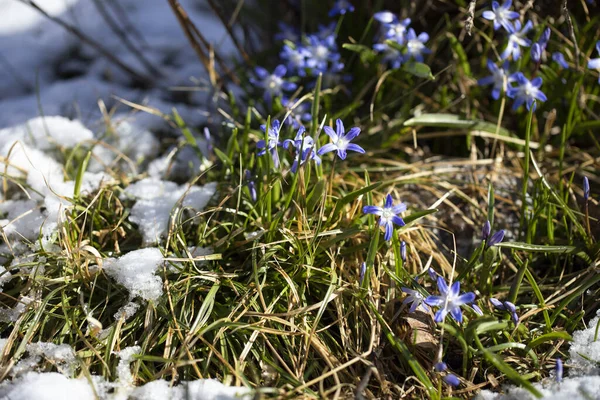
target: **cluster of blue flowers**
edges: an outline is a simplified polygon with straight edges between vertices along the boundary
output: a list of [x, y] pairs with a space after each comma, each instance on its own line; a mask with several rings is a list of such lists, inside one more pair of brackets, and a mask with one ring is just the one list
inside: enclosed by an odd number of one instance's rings
[[[512, 0], [506, 0], [501, 6], [497, 1], [492, 2], [492, 10], [487, 10], [482, 13], [482, 17], [493, 22], [495, 31], [503, 29], [508, 33], [507, 44], [500, 57], [503, 62], [501, 66], [497, 66], [493, 61], [488, 59], [487, 68], [492, 74], [477, 81], [479, 85], [493, 85], [491, 95], [496, 101], [504, 91], [509, 98], [514, 99], [513, 110], [517, 110], [521, 105], [525, 104], [528, 110], [536, 106], [536, 101], [546, 101], [547, 97], [540, 89], [543, 82], [541, 77], [537, 77], [529, 81], [522, 72], [509, 73], [509, 57], [514, 61], [521, 59], [522, 47], [531, 47], [531, 59], [537, 63], [541, 62], [550, 38], [550, 28], [545, 29], [535, 44], [526, 36], [534, 27], [532, 21], [527, 21], [523, 27], [519, 19], [519, 13], [511, 10]], [[560, 55], [552, 58], [564, 61], [564, 56]], [[517, 84], [512, 86], [513, 82]]]
[[377, 52], [383, 55], [382, 59], [383, 63], [387, 64], [390, 68], [397, 69], [401, 67], [403, 63], [413, 60], [419, 62], [423, 62], [425, 54], [431, 53], [431, 50], [427, 48], [425, 44], [429, 41], [429, 35], [424, 32], [417, 35], [414, 29], [410, 28], [411, 18], [400, 19], [394, 14], [388, 11], [374, 13], [374, 19], [380, 22], [379, 42], [373, 45], [373, 49]]
[[311, 137], [306, 134], [306, 130], [303, 125], [298, 128], [294, 139], [286, 139], [282, 141], [280, 137], [282, 125], [278, 119], [272, 121], [267, 134], [267, 129], [266, 125], [261, 125], [261, 130], [268, 135], [265, 139], [261, 140], [256, 144], [259, 149], [258, 155], [261, 156], [270, 153], [273, 163], [277, 169], [280, 165], [280, 160], [278, 150], [279, 146], [287, 150], [292, 150], [294, 155], [294, 160], [290, 170], [295, 174], [300, 166], [311, 160], [320, 166], [321, 160], [320, 156], [329, 152], [336, 151], [339, 158], [345, 160], [348, 151], [352, 151], [364, 154], [365, 150], [360, 146], [351, 142], [362, 132], [359, 127], [353, 127], [346, 133], [342, 120], [336, 119], [336, 131], [327, 125], [323, 129], [330, 138], [331, 142], [317, 149], [317, 142]]
[[[305, 77], [308, 81], [306, 87], [310, 88], [314, 86], [315, 78], [321, 74], [323, 75], [323, 86], [327, 87], [331, 84], [350, 80], [349, 76], [342, 73], [344, 65], [341, 58], [336, 41], [336, 23], [332, 22], [327, 25], [320, 25], [317, 32], [309, 34], [301, 34], [295, 27], [279, 22], [279, 32], [274, 36], [277, 41], [283, 42], [283, 46], [279, 55], [281, 62], [271, 74], [262, 67], [256, 67], [251, 82], [255, 87], [263, 91], [263, 98], [266, 104], [271, 107], [273, 99], [280, 98], [283, 107], [289, 105], [288, 95], [299, 87], [294, 81]], [[330, 12], [329, 16], [343, 15], [354, 11], [354, 7], [346, 0], [338, 0]], [[301, 110], [291, 116], [290, 122], [296, 127], [310, 119]]]
[[[536, 101], [546, 101], [547, 97], [540, 89], [543, 82], [542, 77], [536, 77], [530, 80], [520, 71], [509, 74], [509, 59], [516, 61], [522, 57], [522, 47], [530, 47], [531, 58], [537, 65], [545, 60], [545, 55], [551, 34], [550, 28], [546, 28], [541, 34], [537, 42], [533, 43], [527, 36], [534, 28], [533, 21], [527, 21], [524, 26], [519, 19], [519, 12], [511, 10], [512, 0], [507, 0], [501, 5], [496, 1], [492, 1], [492, 10], [485, 10], [482, 14], [483, 18], [492, 21], [495, 31], [503, 29], [508, 33], [507, 45], [500, 55], [501, 67], [491, 60], [487, 61], [487, 68], [492, 74], [477, 81], [479, 85], [492, 85], [491, 97], [497, 101], [503, 91], [510, 98], [514, 99], [512, 110], [516, 110], [524, 104], [528, 110], [536, 106]], [[568, 69], [569, 65], [561, 52], [554, 52], [551, 56], [552, 60], [557, 63], [560, 68]], [[588, 61], [588, 69], [596, 69], [600, 72], [600, 58]], [[595, 46], [600, 54], [600, 40]]]

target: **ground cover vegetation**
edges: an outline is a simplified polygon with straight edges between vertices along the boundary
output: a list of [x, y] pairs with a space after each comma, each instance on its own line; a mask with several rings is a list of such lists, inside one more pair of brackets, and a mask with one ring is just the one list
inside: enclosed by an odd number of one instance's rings
[[[306, 1], [240, 7], [239, 16], [267, 46], [241, 50], [234, 68], [207, 63], [221, 105], [210, 127], [187, 125], [177, 112], [161, 115], [180, 136], [158, 144], [161, 156], [132, 159], [121, 153], [107, 165], [104, 149], [117, 150], [119, 134], [107, 112], [105, 130], [85, 141], [48, 140], [46, 151], [54, 156], [62, 189], [44, 191], [50, 179], [21, 164], [11, 164], [10, 155], [20, 147], [7, 138], [3, 179], [4, 205], [2, 295], [3, 378], [18, 378], [20, 360], [34, 357], [38, 370], [55, 371], [94, 382], [94, 375], [132, 387], [161, 379], [173, 384], [207, 378], [249, 388], [256, 398], [472, 398], [485, 389], [500, 393], [508, 383], [536, 398], [560, 389], [562, 377], [590, 374], [600, 361], [600, 353], [569, 352], [573, 332], [599, 328], [589, 324], [599, 308], [600, 259], [598, 198], [600, 154], [600, 12], [594, 1], [545, 2], [458, 2]], [[31, 345], [40, 342], [69, 346], [68, 363], [57, 354]], [[23, 201], [44, 201], [37, 214], [17, 212]], [[117, 384], [94, 395], [133, 394]], [[153, 112], [150, 106], [129, 104], [136, 111]], [[38, 228], [24, 235], [19, 221]]]

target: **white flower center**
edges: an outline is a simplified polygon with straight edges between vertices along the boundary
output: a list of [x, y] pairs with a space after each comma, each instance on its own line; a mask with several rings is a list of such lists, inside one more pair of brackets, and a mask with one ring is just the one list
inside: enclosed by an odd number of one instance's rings
[[280, 89], [283, 82], [282, 78], [275, 75], [271, 75], [265, 79], [265, 87], [270, 93], [275, 94], [280, 92]]
[[392, 210], [391, 208], [384, 208], [382, 213], [381, 218], [385, 221], [390, 221], [395, 215]]
[[320, 60], [326, 60], [326, 59], [328, 56], [329, 52], [328, 48], [322, 45], [317, 45], [314, 51], [314, 57]]

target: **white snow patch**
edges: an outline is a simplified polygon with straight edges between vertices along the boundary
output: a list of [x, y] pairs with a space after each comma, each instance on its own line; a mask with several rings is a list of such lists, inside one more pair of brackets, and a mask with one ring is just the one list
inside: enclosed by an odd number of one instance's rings
[[113, 278], [128, 290], [131, 298], [135, 297], [139, 297], [145, 300], [156, 300], [163, 294], [162, 287], [163, 283], [160, 277], [156, 276], [155, 273], [159, 267], [164, 262], [164, 258], [159, 248], [147, 248], [133, 251], [117, 259], [111, 258], [104, 260], [103, 267], [107, 274]]
[[125, 194], [139, 199], [132, 208], [129, 220], [138, 225], [146, 245], [156, 243], [168, 232], [169, 221], [171, 213], [179, 202], [184, 207], [199, 210], [204, 208], [216, 191], [216, 183], [210, 183], [203, 186], [176, 185], [175, 183], [151, 178], [146, 178], [132, 185], [125, 189]]
[[96, 398], [92, 389], [88, 381], [84, 379], [70, 379], [62, 374], [53, 372], [45, 373], [29, 372], [14, 381], [0, 386], [0, 400], [93, 400]]
[[[0, 0], [1, 15], [0, 24], [0, 127], [22, 122], [42, 112], [46, 115], [58, 114], [88, 121], [96, 121], [102, 118], [97, 99], [103, 99], [108, 110], [116, 108], [123, 110], [130, 108], [117, 102], [113, 95], [141, 104], [146, 104], [168, 114], [175, 106], [187, 124], [196, 125], [207, 119], [202, 109], [211, 101], [210, 91], [195, 91], [185, 96], [172, 96], [171, 86], [201, 86], [197, 82], [207, 75], [168, 4], [163, 0], [120, 0], [117, 7], [111, 2], [103, 2], [103, 7], [138, 51], [152, 64], [153, 70], [144, 65], [125, 44], [124, 40], [108, 26], [94, 2], [79, 0], [45, 0], [37, 2], [42, 9], [71, 25], [85, 35], [98, 41], [105, 50], [147, 79], [147, 88], [142, 89], [132, 76], [125, 72], [99, 52], [32, 8], [16, 0]], [[226, 58], [237, 52], [224, 27], [208, 6], [206, 1], [181, 0], [180, 3], [196, 26], [202, 27], [203, 36]], [[145, 114], [156, 125], [168, 125], [159, 117]], [[121, 17], [122, 12], [126, 13], [126, 18]]]
[[[542, 393], [544, 400], [579, 400], [600, 399], [600, 334], [598, 340], [594, 340], [596, 336], [596, 328], [600, 320], [600, 316], [590, 320], [588, 328], [573, 333], [573, 340], [569, 349], [570, 359], [565, 365], [568, 369], [570, 375], [559, 383], [551, 379], [536, 383], [533, 386]], [[505, 393], [496, 393], [489, 390], [484, 390], [477, 396], [475, 400], [532, 400], [537, 399], [525, 389], [513, 386], [504, 386]]]
[[128, 302], [127, 304], [123, 306], [114, 314], [114, 318], [117, 320], [121, 319], [127, 320], [133, 316], [137, 311], [139, 309], [140, 305], [134, 302]]
[[587, 329], [574, 332], [573, 337], [573, 341], [569, 349], [570, 359], [568, 363], [570, 375], [600, 375], [600, 326], [600, 316], [591, 320]]

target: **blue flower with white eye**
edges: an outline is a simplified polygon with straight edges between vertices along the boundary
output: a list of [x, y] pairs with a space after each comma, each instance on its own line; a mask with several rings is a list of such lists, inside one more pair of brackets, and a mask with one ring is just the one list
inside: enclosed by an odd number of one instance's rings
[[[589, 60], [587, 66], [588, 69], [594, 69], [600, 72], [600, 57], [597, 58]], [[600, 56], [600, 39], [596, 44], [596, 49]], [[599, 76], [598, 82], [600, 83], [600, 78]]]
[[[285, 149], [292, 147], [295, 149], [294, 161], [291, 168], [291, 172], [296, 173], [299, 166], [304, 165], [307, 161], [314, 160], [317, 165], [321, 165], [321, 160], [316, 151], [315, 143], [312, 137], [308, 136], [304, 136], [305, 128], [301, 126], [293, 140], [289, 139], [284, 140], [283, 145]], [[299, 159], [301, 163], [298, 163]]]
[[521, 30], [521, 23], [517, 20], [513, 26], [509, 24], [509, 38], [508, 43], [505, 49], [501, 54], [501, 59], [506, 60], [511, 54], [514, 60], [518, 60], [521, 55], [521, 51], [520, 46], [527, 47], [531, 46], [531, 40], [525, 37], [528, 32], [533, 29], [533, 25], [532, 21], [528, 21], [525, 26]]
[[290, 73], [296, 73], [297, 75], [302, 77], [306, 75], [306, 59], [311, 55], [306, 49], [301, 46], [294, 48], [286, 44], [280, 53], [280, 58], [284, 60], [287, 68]]
[[485, 19], [493, 21], [494, 25], [494, 30], [500, 29], [500, 27], [504, 27], [506, 30], [510, 31], [511, 20], [513, 20], [519, 17], [519, 12], [511, 11], [510, 8], [512, 4], [512, 0], [507, 0], [501, 5], [496, 1], [492, 1], [492, 11], [488, 10], [484, 11], [482, 15]]
[[549, 41], [551, 32], [550, 28], [546, 28], [542, 34], [538, 42], [534, 43], [531, 48], [531, 57], [535, 62], [539, 62], [546, 48]]
[[295, 43], [300, 40], [300, 35], [297, 28], [282, 22], [278, 22], [279, 32], [275, 34], [275, 40], [282, 41], [286, 40]]
[[419, 291], [404, 287], [402, 287], [401, 290], [408, 295], [403, 301], [402, 304], [411, 304], [409, 311], [410, 313], [414, 313], [418, 307], [421, 307], [425, 312], [429, 312], [429, 308], [424, 302], [425, 298]]
[[546, 96], [540, 89], [541, 84], [542, 86], [543, 81], [541, 77], [537, 77], [530, 81], [520, 72], [516, 73], [511, 75], [512, 79], [517, 83], [517, 86], [508, 88], [507, 92], [507, 96], [514, 99], [513, 110], [516, 110], [525, 103], [528, 110], [532, 107], [532, 103], [535, 110], [535, 99], [543, 102], [547, 100]]
[[481, 86], [493, 84], [493, 88], [491, 94], [493, 99], [497, 100], [499, 98], [502, 91], [506, 91], [508, 82], [512, 82], [508, 72], [509, 67], [508, 62], [503, 63], [502, 67], [498, 67], [495, 63], [488, 59], [487, 62], [487, 66], [488, 70], [492, 73], [492, 75], [479, 79], [477, 84]]
[[373, 45], [373, 49], [377, 52], [383, 54], [381, 61], [386, 64], [393, 69], [399, 69], [404, 61], [404, 56], [401, 51], [391, 46], [386, 43], [378, 43]]
[[[258, 152], [258, 156], [263, 156], [268, 150], [272, 157], [274, 166], [279, 168], [280, 162], [279, 157], [277, 151], [277, 147], [282, 145], [279, 139], [281, 125], [279, 120], [272, 120], [269, 128], [267, 140], [260, 140], [257, 144], [257, 148], [262, 149]], [[260, 128], [264, 133], [266, 130], [266, 125], [261, 125]]]
[[261, 67], [256, 67], [254, 71], [257, 78], [251, 78], [250, 81], [255, 87], [264, 89], [264, 93], [263, 97], [266, 103], [270, 105], [273, 99], [273, 98], [282, 96], [284, 91], [293, 91], [298, 87], [295, 83], [287, 81], [283, 79], [287, 72], [285, 65], [278, 65], [272, 74], [269, 74], [267, 70]]
[[355, 9], [353, 5], [347, 0], [336, 0], [336, 1], [333, 7], [329, 12], [329, 17], [332, 17], [338, 15], [344, 15], [349, 12], [354, 12]]
[[350, 142], [360, 134], [361, 130], [357, 127], [351, 128], [346, 134], [343, 123], [339, 118], [336, 121], [336, 132], [330, 126], [324, 126], [323, 128], [326, 134], [331, 138], [332, 142], [325, 145], [319, 149], [318, 154], [321, 155], [329, 152], [336, 151], [339, 158], [343, 160], [346, 158], [347, 151], [352, 151], [360, 153], [365, 153], [365, 151], [362, 147]]
[[423, 62], [423, 55], [431, 53], [431, 51], [424, 44], [429, 40], [429, 36], [426, 32], [421, 33], [417, 36], [414, 29], [410, 28], [407, 33], [406, 38], [407, 39], [406, 44], [407, 49], [406, 56], [407, 59], [411, 57], [419, 62]]
[[559, 64], [560, 67], [564, 69], [568, 69], [570, 67], [569, 66], [565, 59], [564, 55], [560, 52], [554, 52], [552, 55], [552, 60]]
[[391, 240], [393, 234], [394, 224], [401, 226], [405, 225], [404, 221], [401, 217], [397, 216], [408, 209], [404, 203], [400, 203], [394, 207], [392, 195], [388, 193], [383, 207], [369, 205], [363, 207], [363, 213], [376, 215], [380, 217], [379, 221], [379, 225], [385, 227], [385, 233], [384, 237], [385, 241]]
[[430, 306], [440, 307], [435, 315], [434, 320], [439, 323], [444, 321], [447, 314], [450, 313], [453, 319], [458, 323], [462, 323], [463, 318], [461, 306], [471, 304], [475, 299], [475, 294], [471, 292], [460, 294], [460, 281], [455, 281], [449, 289], [443, 277], [439, 276], [437, 279], [437, 285], [441, 296], [428, 296], [424, 302]]
[[[320, 73], [326, 73], [328, 70], [335, 71], [340, 69], [340, 65], [343, 66], [340, 62], [339, 64], [340, 55], [337, 50], [337, 45], [335, 41], [335, 37], [331, 35], [321, 40], [317, 35], [310, 35], [308, 38], [308, 45], [306, 46], [307, 54], [306, 66], [312, 69], [312, 73], [316, 76]], [[329, 69], [329, 63], [332, 63], [332, 67]]]
[[384, 37], [389, 40], [392, 40], [400, 44], [405, 44], [406, 38], [411, 20], [410, 18], [405, 18], [407, 19], [393, 21], [384, 25]]

